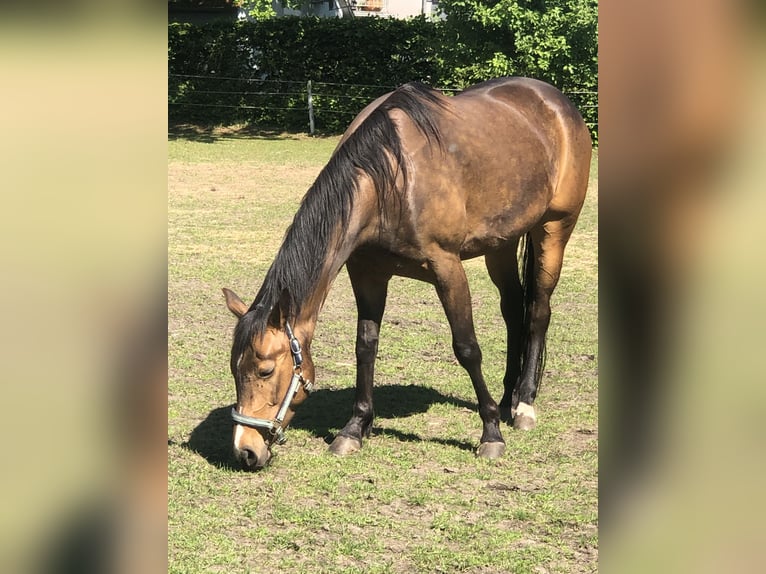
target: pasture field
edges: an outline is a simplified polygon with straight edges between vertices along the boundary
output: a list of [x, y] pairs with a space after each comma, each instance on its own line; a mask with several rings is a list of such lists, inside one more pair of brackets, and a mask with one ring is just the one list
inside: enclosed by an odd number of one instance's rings
[[[539, 416], [537, 429], [521, 433], [502, 423], [507, 451], [499, 461], [478, 460], [473, 453], [482, 430], [470, 379], [453, 357], [448, 325], [432, 286], [396, 277], [392, 281], [381, 336], [376, 378], [374, 431], [359, 453], [340, 459], [325, 452], [330, 440], [349, 418], [353, 399], [356, 312], [348, 277], [342, 270], [327, 300], [312, 345], [318, 389], [297, 412], [285, 445], [276, 447], [272, 465], [259, 473], [243, 472], [232, 464], [229, 410], [236, 397], [228, 359], [235, 320], [225, 307], [221, 287], [230, 287], [248, 303], [253, 300], [301, 198], [334, 149], [339, 138], [254, 134], [230, 129], [204, 132], [190, 128], [173, 132], [169, 139], [168, 191], [169, 323], [168, 463], [168, 547], [170, 572], [421, 573], [595, 573], [598, 559], [597, 460], [598, 421], [597, 244], [597, 154], [594, 159], [588, 200], [567, 251], [561, 280], [553, 298], [546, 371], [537, 401]], [[472, 291], [477, 334], [483, 351], [485, 375], [494, 398], [500, 399], [505, 357], [505, 329], [499, 309], [499, 297], [480, 258], [465, 263]]]

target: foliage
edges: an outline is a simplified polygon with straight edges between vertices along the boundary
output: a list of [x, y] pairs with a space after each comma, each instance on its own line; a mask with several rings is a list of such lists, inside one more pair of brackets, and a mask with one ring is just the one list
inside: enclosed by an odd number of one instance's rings
[[594, 89], [596, 85], [597, 43], [597, 0], [441, 0], [440, 7], [447, 15], [445, 26], [457, 41], [456, 51], [462, 54], [464, 63], [455, 71], [460, 75], [466, 74], [471, 82], [488, 71], [497, 75], [516, 75], [533, 76], [550, 82], [563, 90], [580, 89]]
[[[234, 23], [212, 23], [207, 25], [171, 24], [169, 28], [169, 94], [171, 119], [219, 123], [246, 122], [285, 129], [306, 129], [306, 81], [315, 82], [315, 106], [318, 130], [340, 132], [369, 101], [402, 83], [417, 80], [441, 88], [459, 89], [482, 80], [505, 75], [519, 75], [540, 78], [569, 93], [597, 91], [597, 17], [595, 0], [442, 0], [440, 7], [448, 16], [443, 21], [419, 17], [406, 20], [377, 18], [331, 19], [284, 17]], [[591, 126], [597, 123], [595, 93], [571, 95]], [[267, 8], [264, 2], [247, 2], [247, 6]]]
[[253, 22], [217, 23], [201, 26], [174, 24], [169, 27], [169, 93], [171, 118], [226, 123], [244, 121], [290, 129], [306, 129], [306, 81], [321, 83], [316, 100], [318, 129], [339, 132], [368, 101], [411, 79], [438, 85], [443, 74], [434, 46], [436, 42], [436, 28], [423, 18], [408, 20], [367, 18], [354, 20], [285, 17]]
[[238, 0], [237, 5], [243, 8], [249, 17], [256, 20], [271, 18], [276, 15], [272, 4], [272, 0]]

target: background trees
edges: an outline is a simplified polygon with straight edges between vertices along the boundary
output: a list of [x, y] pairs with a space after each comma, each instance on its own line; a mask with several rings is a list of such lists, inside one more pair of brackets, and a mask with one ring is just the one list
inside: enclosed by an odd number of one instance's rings
[[[439, 88], [459, 89], [488, 78], [509, 75], [529, 76], [547, 81], [571, 95], [597, 137], [597, 0], [440, 0], [441, 17], [421, 17], [404, 20], [377, 18], [267, 18], [235, 23], [220, 22], [206, 25], [176, 24], [169, 25], [169, 97], [171, 119], [216, 122], [247, 121], [284, 129], [304, 129], [306, 124], [306, 82], [311, 79], [315, 84], [318, 129], [339, 132], [368, 101], [398, 85], [415, 79]], [[266, 10], [266, 2], [259, 0], [248, 4]]]

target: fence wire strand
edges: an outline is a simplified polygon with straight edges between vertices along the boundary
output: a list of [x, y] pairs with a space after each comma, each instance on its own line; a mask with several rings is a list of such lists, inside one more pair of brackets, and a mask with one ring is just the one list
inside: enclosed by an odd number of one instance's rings
[[[187, 92], [184, 81], [179, 82], [177, 98], [192, 98], [197, 95], [206, 96], [220, 96], [220, 102], [175, 101], [170, 93], [168, 104], [176, 109], [185, 107], [198, 108], [214, 108], [236, 110], [251, 110], [307, 113], [317, 117], [328, 116], [356, 116], [366, 103], [388, 91], [394, 90], [396, 86], [326, 82], [311, 82], [312, 106], [308, 105], [308, 87], [306, 81], [233, 77], [195, 74], [180, 74], [170, 73], [169, 78], [196, 80], [209, 80], [219, 82], [242, 82], [285, 86], [289, 91], [276, 89], [272, 91], [261, 89], [250, 90], [244, 89], [196, 89], [193, 85]], [[587, 100], [575, 105], [583, 111], [598, 108], [598, 103], [591, 103], [587, 101], [597, 99], [597, 92], [590, 90], [573, 90], [563, 92], [575, 101]], [[248, 97], [293, 98], [292, 105], [283, 106], [251, 105], [238, 101]], [[359, 90], [358, 94], [344, 93], [334, 93], [338, 90], [322, 91], [324, 87], [331, 88], [343, 87], [348, 91]], [[443, 92], [454, 94], [460, 93], [463, 89], [451, 88], [437, 88]], [[340, 105], [351, 109], [332, 109], [326, 104], [346, 102]], [[597, 130], [598, 121], [585, 121], [591, 130]], [[233, 101], [237, 103], [223, 103]]]

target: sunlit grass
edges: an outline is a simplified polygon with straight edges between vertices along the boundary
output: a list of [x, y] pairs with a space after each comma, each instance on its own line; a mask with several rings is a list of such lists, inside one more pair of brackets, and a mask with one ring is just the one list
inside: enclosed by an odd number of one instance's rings
[[[326, 440], [347, 421], [353, 401], [355, 310], [348, 276], [342, 271], [326, 302], [312, 348], [320, 390], [303, 407], [271, 466], [258, 474], [240, 472], [227, 462], [232, 437], [225, 411], [235, 398], [228, 362], [234, 318], [225, 309], [220, 287], [231, 287], [249, 302], [253, 298], [301, 198], [337, 144], [337, 138], [248, 138], [229, 133], [169, 141], [169, 448], [168, 463], [170, 572], [501, 572], [596, 572], [597, 563], [597, 180], [592, 181], [590, 194], [566, 257], [562, 279], [554, 297], [546, 375], [538, 401], [541, 422], [536, 430], [522, 434], [502, 425], [508, 449], [502, 460], [484, 461], [472, 455], [482, 430], [470, 381], [452, 356], [449, 329], [432, 286], [402, 279], [392, 280], [382, 332], [376, 382], [376, 424], [362, 451], [345, 459], [328, 456]], [[504, 366], [505, 334], [497, 294], [480, 259], [465, 264], [473, 295], [476, 327], [484, 355], [484, 371], [493, 396], [499, 397]]]

